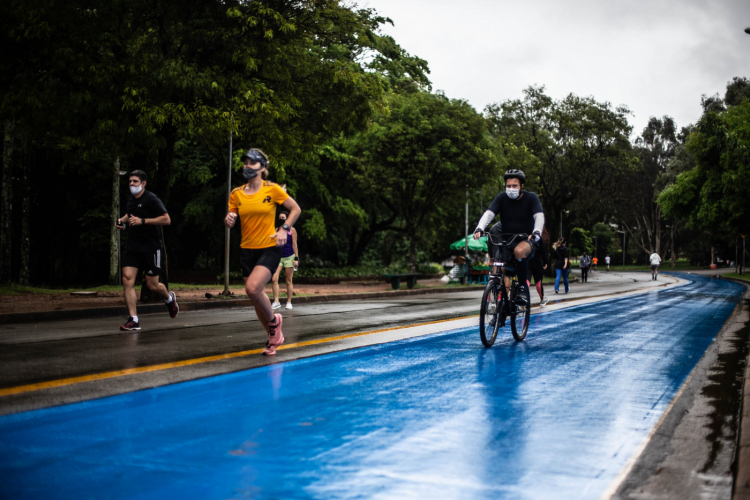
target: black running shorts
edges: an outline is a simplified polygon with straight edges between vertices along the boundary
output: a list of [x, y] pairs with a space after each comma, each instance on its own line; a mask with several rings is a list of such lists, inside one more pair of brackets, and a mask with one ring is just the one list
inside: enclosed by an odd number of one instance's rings
[[131, 267], [143, 270], [147, 276], [159, 276], [160, 274], [163, 255], [163, 249], [158, 249], [150, 252], [137, 252], [125, 250], [122, 256], [122, 268]]
[[276, 246], [260, 249], [250, 249], [240, 248], [240, 261], [242, 269], [243, 277], [249, 277], [254, 267], [259, 266], [265, 267], [274, 275], [279, 265], [281, 258], [281, 248]]
[[651, 265], [651, 270], [654, 271], [658, 270], [659, 266], [660, 265]]

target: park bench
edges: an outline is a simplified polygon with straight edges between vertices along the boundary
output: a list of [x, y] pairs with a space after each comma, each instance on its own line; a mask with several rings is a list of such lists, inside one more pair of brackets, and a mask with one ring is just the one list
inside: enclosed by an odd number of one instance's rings
[[406, 280], [408, 290], [409, 289], [413, 289], [417, 281], [418, 273], [408, 273], [404, 274], [383, 274], [382, 276], [386, 278], [390, 282], [393, 289], [397, 291], [400, 287], [400, 283], [402, 279]]

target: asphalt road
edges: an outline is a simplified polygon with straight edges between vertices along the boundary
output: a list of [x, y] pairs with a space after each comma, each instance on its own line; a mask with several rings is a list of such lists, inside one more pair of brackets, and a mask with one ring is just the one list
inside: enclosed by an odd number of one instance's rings
[[[442, 330], [449, 327], [440, 323], [417, 332], [403, 330], [406, 326], [431, 323], [478, 315], [480, 291], [404, 297], [400, 298], [301, 305], [290, 311], [280, 310], [284, 318], [283, 329], [288, 349], [281, 350], [275, 358], [266, 358], [254, 352], [264, 346], [265, 334], [251, 309], [185, 312], [172, 319], [166, 313], [141, 316], [142, 331], [135, 333], [119, 331], [120, 320], [111, 318], [0, 326], [0, 415], [96, 398], [244, 369]], [[613, 273], [594, 273], [589, 283], [573, 285], [569, 294], [555, 295], [551, 286], [546, 289], [552, 300], [547, 310], [555, 309], [583, 297], [594, 297], [662, 286], [676, 281], [670, 277], [654, 283], [645, 273]], [[361, 338], [349, 336], [373, 331], [382, 332]], [[532, 304], [539, 304], [537, 294], [532, 289]], [[119, 371], [126, 371], [126, 376], [110, 376]], [[156, 366], [164, 369], [141, 371]], [[467, 324], [475, 324], [477, 320], [472, 318]]]
[[[382, 332], [403, 338], [354, 349], [345, 341], [328, 354], [69, 405], [0, 417], [0, 493], [7, 498], [528, 498], [598, 498], [607, 490], [653, 429], [744, 293], [743, 286], [719, 280], [691, 278], [692, 283], [534, 315], [526, 342], [515, 343], [508, 333], [491, 350], [480, 347], [475, 318]], [[405, 327], [398, 317], [441, 319], [476, 310], [474, 293], [460, 296], [389, 302], [355, 311], [340, 307], [317, 317], [299, 310], [298, 325], [324, 324], [307, 331], [308, 339], [380, 326], [378, 315]], [[177, 329], [177, 339], [154, 333], [159, 340], [145, 346], [193, 342], [205, 354], [207, 339]], [[79, 373], [87, 373], [95, 357], [86, 352], [86, 342], [99, 343], [98, 336], [61, 340], [74, 343], [82, 351]], [[239, 324], [217, 322], [184, 329], [205, 329], [204, 335], [237, 332]], [[340, 323], [338, 317], [348, 315], [361, 321], [352, 329]], [[76, 373], [74, 363], [60, 364], [66, 376]], [[164, 360], [148, 357], [154, 349], [144, 349], [145, 363]], [[109, 362], [122, 363], [124, 358], [113, 354]], [[284, 351], [299, 357], [302, 348]], [[230, 348], [248, 348], [249, 344], [229, 344]]]

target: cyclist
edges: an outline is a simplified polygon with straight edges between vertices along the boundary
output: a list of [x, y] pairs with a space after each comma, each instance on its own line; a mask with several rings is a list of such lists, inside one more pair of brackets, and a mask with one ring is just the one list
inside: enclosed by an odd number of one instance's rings
[[519, 281], [519, 293], [517, 297], [517, 301], [525, 303], [528, 283], [529, 260], [533, 257], [538, 245], [544, 226], [545, 220], [541, 203], [537, 195], [529, 191], [524, 191], [525, 175], [523, 171], [516, 169], [510, 169], [504, 173], [505, 191], [497, 195], [479, 221], [474, 233], [474, 238], [478, 239], [483, 233], [488, 224], [499, 214], [504, 234], [529, 234], [528, 239], [524, 241], [515, 240], [507, 250], [512, 253], [516, 260], [515, 270]]

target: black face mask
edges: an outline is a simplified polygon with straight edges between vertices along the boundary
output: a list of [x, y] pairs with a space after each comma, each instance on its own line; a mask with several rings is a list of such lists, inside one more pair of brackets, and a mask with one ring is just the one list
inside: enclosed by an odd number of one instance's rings
[[282, 219], [278, 218], [279, 226], [281, 226], [286, 223], [286, 219]]
[[258, 175], [259, 171], [252, 168], [244, 168], [242, 174], [245, 180], [250, 180], [254, 178]]

